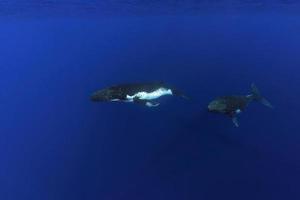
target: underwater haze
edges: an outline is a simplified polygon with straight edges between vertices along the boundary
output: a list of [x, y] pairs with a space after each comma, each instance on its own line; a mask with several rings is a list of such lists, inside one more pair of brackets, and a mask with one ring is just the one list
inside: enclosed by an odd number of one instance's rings
[[[300, 200], [300, 123], [299, 119], [300, 79], [300, 3], [295, 0], [205, 0], [201, 1], [115, 0], [53, 0], [33, 1], [1, 0], [0, 5], [0, 109], [1, 113], [0, 132], [0, 200], [169, 200], [217, 200], [221, 199], [240, 200]], [[163, 81], [183, 91], [189, 100], [173, 97], [160, 98], [160, 106], [153, 108], [127, 103], [97, 103], [90, 101], [90, 95], [98, 89], [121, 83], [148, 82]], [[248, 95], [253, 82], [275, 108], [270, 109], [254, 101], [239, 117], [239, 128], [235, 127], [230, 118], [208, 112], [207, 105], [214, 98], [225, 95]]]

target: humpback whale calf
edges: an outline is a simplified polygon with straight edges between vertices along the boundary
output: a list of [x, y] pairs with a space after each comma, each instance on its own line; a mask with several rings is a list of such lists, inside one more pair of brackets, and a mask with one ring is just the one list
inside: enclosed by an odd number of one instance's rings
[[132, 102], [138, 104], [144, 105], [150, 107], [155, 107], [159, 105], [155, 100], [162, 96], [171, 95], [179, 96], [187, 99], [188, 98], [175, 88], [168, 86], [162, 82], [154, 82], [150, 83], [137, 83], [121, 84], [105, 88], [101, 90], [97, 91], [90, 96], [91, 100], [97, 102]]
[[273, 108], [269, 101], [268, 101], [262, 96], [261, 95], [255, 84], [251, 84], [252, 91], [251, 89], [251, 94], [242, 96], [242, 95], [225, 96], [219, 97], [209, 103], [208, 108], [209, 112], [214, 112], [224, 114], [230, 117], [237, 128], [239, 126], [237, 118], [237, 115], [241, 113], [248, 105], [249, 103], [253, 101], [257, 101], [270, 108]]

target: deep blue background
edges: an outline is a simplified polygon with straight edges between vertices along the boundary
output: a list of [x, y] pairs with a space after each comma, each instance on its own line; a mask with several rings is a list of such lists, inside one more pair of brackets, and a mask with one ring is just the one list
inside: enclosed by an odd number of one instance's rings
[[[299, 131], [300, 67], [300, 16], [296, 13], [276, 12], [271, 9], [218, 11], [180, 14], [147, 13], [143, 15], [121, 13], [93, 16], [76, 15], [35, 17], [29, 8], [26, 14], [10, 11], [15, 14], [0, 17], [0, 109], [1, 113], [0, 130], [0, 199], [7, 200], [23, 199], [33, 200], [126, 199], [131, 200], [152, 199], [205, 199], [209, 200], [220, 199], [242, 200], [265, 199], [300, 199], [300, 136]], [[163, 98], [160, 107], [151, 109], [135, 105], [113, 103], [96, 104], [89, 101], [89, 95], [96, 90], [117, 83], [142, 81], [163, 80], [183, 90], [192, 99], [188, 101], [177, 98]], [[255, 102], [240, 117], [240, 127], [236, 129], [227, 117], [206, 113], [207, 103], [216, 96], [230, 94], [248, 94], [251, 82], [255, 83], [275, 107], [273, 111]]]

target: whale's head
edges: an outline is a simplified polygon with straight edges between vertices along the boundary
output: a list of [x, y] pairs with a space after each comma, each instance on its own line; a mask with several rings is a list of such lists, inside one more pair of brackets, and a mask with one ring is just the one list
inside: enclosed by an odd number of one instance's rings
[[212, 112], [216, 112], [223, 113], [226, 109], [227, 106], [225, 105], [227, 104], [223, 103], [225, 102], [219, 99], [218, 99], [211, 101], [208, 106], [208, 111]]
[[114, 93], [112, 89], [108, 88], [102, 90], [100, 90], [93, 93], [90, 97], [91, 101], [99, 102], [103, 102], [110, 101], [112, 100], [114, 95], [112, 94]]

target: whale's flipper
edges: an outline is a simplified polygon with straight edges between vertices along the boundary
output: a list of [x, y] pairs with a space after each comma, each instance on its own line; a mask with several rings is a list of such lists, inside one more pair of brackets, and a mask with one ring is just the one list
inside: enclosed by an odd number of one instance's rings
[[138, 99], [140, 98], [135, 97], [133, 100], [134, 103], [150, 107], [155, 107], [159, 106], [159, 103], [153, 101]]
[[263, 97], [254, 83], [252, 83], [251, 88], [251, 92], [252, 92], [251, 96], [254, 100], [258, 101], [264, 105], [270, 108], [273, 108], [272, 104], [266, 99]]
[[232, 121], [236, 127], [240, 127], [239, 126], [238, 120], [236, 116], [234, 116], [233, 118], [232, 116]]
[[156, 102], [152, 102], [148, 101], [146, 102], [146, 106], [151, 107], [156, 107], [160, 105], [160, 104]]

